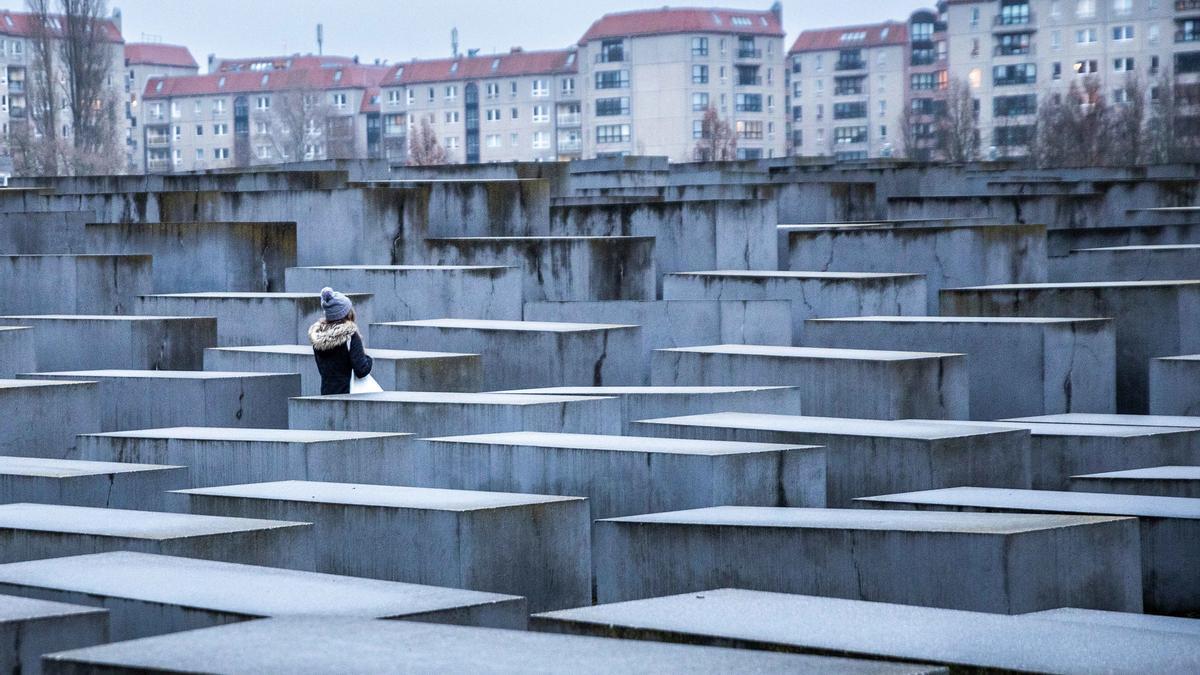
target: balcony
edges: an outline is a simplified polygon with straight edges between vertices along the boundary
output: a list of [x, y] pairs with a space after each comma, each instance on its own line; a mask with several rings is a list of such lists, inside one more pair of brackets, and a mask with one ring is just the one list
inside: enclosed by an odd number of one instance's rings
[[22, 80], [10, 80], [8, 84], [9, 88], [9, 92], [13, 94], [20, 94], [25, 92], [25, 82]]
[[1028, 45], [996, 45], [993, 50], [993, 56], [997, 57], [1012, 56], [1024, 56], [1037, 54], [1034, 45], [1030, 44]]
[[613, 63], [624, 62], [626, 59], [623, 50], [611, 50], [603, 51], [596, 55], [595, 62], [598, 63]]
[[10, 118], [19, 119], [24, 119], [27, 114], [26, 108], [22, 107], [11, 107], [9, 112]]
[[581, 113], [571, 113], [567, 114], [560, 114], [556, 116], [556, 124], [560, 127], [574, 127], [581, 126]]
[[557, 149], [559, 153], [580, 152], [582, 148], [581, 140], [567, 141], [562, 141], [560, 140], [557, 145]]
[[866, 61], [859, 59], [857, 60], [838, 60], [835, 65], [835, 70], [839, 71], [856, 70], [861, 70], [866, 68]]
[[737, 86], [761, 86], [763, 83], [763, 78], [760, 76], [756, 76], [752, 77], [738, 77], [736, 83]]
[[168, 147], [170, 144], [170, 136], [164, 135], [146, 135], [146, 147], [155, 148], [159, 148]]
[[737, 59], [762, 59], [762, 50], [753, 48], [739, 48], [737, 51]]
[[994, 17], [993, 24], [994, 28], [1003, 29], [1010, 27], [1025, 27], [1034, 23], [1035, 14], [1030, 12], [1015, 14], [1001, 14]]
[[151, 158], [147, 160], [147, 171], [155, 172], [168, 171], [171, 167], [171, 162], [169, 158]]
[[1175, 31], [1174, 42], [1177, 43], [1184, 43], [1200, 41], [1200, 33], [1192, 30], [1184, 30], [1183, 29]]
[[1178, 0], [1174, 3], [1175, 11], [1180, 12], [1200, 11], [1200, 0]]

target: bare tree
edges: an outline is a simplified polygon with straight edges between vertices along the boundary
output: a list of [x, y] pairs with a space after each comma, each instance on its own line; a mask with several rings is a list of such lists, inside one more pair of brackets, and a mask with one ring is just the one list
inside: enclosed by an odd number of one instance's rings
[[301, 84], [274, 92], [271, 98], [271, 104], [268, 110], [256, 110], [254, 122], [255, 141], [260, 145], [267, 145], [281, 162], [302, 161], [315, 155], [322, 144], [329, 107], [320, 90]]
[[899, 123], [899, 140], [900, 144], [899, 155], [905, 158], [915, 160], [924, 158], [924, 149], [920, 148], [917, 131], [917, 126], [921, 120], [921, 116], [910, 101], [901, 108]]
[[437, 139], [436, 133], [427, 119], [422, 118], [417, 128], [411, 135], [409, 146], [409, 164], [419, 166], [425, 166], [446, 164], [448, 160], [446, 152], [440, 145]]
[[1035, 139], [1031, 147], [1032, 159], [1041, 167], [1083, 167], [1105, 165], [1112, 142], [1113, 127], [1111, 110], [1102, 92], [1099, 78], [1089, 77], [1081, 85], [1073, 82], [1065, 96], [1051, 98], [1039, 107]]
[[59, 51], [66, 74], [65, 93], [72, 120], [74, 154], [72, 172], [77, 173], [109, 172], [120, 166], [121, 153], [118, 145], [118, 103], [112, 81], [113, 50], [107, 34], [107, 4], [105, 0], [58, 0], [61, 9]]
[[701, 123], [701, 137], [696, 143], [694, 154], [697, 161], [727, 161], [736, 159], [737, 153], [737, 139], [735, 131], [730, 123], [726, 120], [722, 119], [715, 108], [711, 106], [706, 110]]
[[58, 175], [62, 151], [59, 139], [59, 116], [62, 105], [58, 82], [57, 52], [51, 26], [52, 14], [49, 0], [27, 0], [30, 17], [31, 65], [26, 86], [28, 104], [27, 111], [28, 125], [12, 125], [12, 147], [16, 172], [28, 175]]
[[945, 104], [939, 107], [936, 117], [936, 134], [939, 151], [945, 161], [960, 163], [971, 161], [977, 158], [979, 147], [979, 134], [977, 122], [976, 104], [969, 85], [959, 78], [952, 78], [949, 83]]
[[1105, 152], [1107, 165], [1115, 166], [1145, 163], [1148, 159], [1148, 149], [1146, 141], [1146, 131], [1147, 111], [1146, 90], [1137, 74], [1129, 74], [1120, 88], [1114, 90], [1120, 98], [1108, 109], [1108, 134], [1110, 141]]
[[1186, 104], [1177, 94], [1174, 78], [1170, 72], [1164, 70], [1150, 86], [1150, 99], [1146, 129], [1146, 149], [1147, 161], [1157, 163], [1165, 163], [1176, 161], [1187, 154], [1188, 139], [1180, 137], [1177, 133], [1177, 120], [1180, 107]]

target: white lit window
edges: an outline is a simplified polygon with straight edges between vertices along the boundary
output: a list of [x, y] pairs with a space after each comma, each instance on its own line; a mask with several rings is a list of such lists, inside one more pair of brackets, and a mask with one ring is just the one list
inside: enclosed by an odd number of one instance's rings
[[1080, 18], [1091, 18], [1095, 16], [1096, 12], [1096, 4], [1095, 0], [1077, 0], [1076, 7], [1076, 15]]
[[454, 150], [458, 149], [459, 145], [459, 138], [455, 136], [445, 138], [447, 150]]
[[1098, 40], [1098, 34], [1096, 28], [1087, 28], [1085, 29], [1080, 29], [1076, 31], [1076, 40], [1077, 44], [1095, 44]]
[[225, 109], [225, 99], [214, 99], [212, 102], [212, 110], [214, 114], [220, 114], [224, 113]]
[[497, 134], [487, 134], [485, 145], [489, 148], [497, 148], [501, 147], [502, 143], [501, 139], [501, 135]]
[[548, 107], [544, 105], [535, 105], [532, 109], [532, 123], [548, 123], [550, 118]]
[[270, 109], [271, 105], [271, 98], [268, 96], [260, 96], [256, 98], [256, 109], [260, 111], [265, 111]]
[[490, 108], [485, 110], [485, 119], [488, 121], [500, 121], [502, 118], [502, 113], [501, 109], [497, 108]]
[[550, 137], [548, 133], [543, 131], [538, 131], [533, 133], [532, 145], [533, 149], [548, 149], [550, 145]]
[[449, 85], [445, 87], [445, 100], [450, 101], [456, 100], [457, 97], [458, 89], [456, 85]]
[[541, 79], [536, 79], [532, 81], [531, 90], [533, 97], [544, 97], [549, 96], [549, 88], [547, 80]]
[[199, 100], [196, 100], [193, 107], [194, 115], [198, 116], [202, 115], [203, 109], [203, 101]]
[[1115, 14], [1123, 15], [1131, 13], [1133, 9], [1133, 0], [1113, 0], [1113, 10]]
[[229, 148], [218, 148], [213, 150], [214, 158], [217, 159], [229, 159]]

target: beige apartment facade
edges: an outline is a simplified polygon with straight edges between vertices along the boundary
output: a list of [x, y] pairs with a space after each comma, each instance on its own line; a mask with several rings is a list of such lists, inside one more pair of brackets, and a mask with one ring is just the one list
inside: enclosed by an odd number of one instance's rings
[[158, 43], [127, 43], [124, 48], [124, 75], [126, 99], [124, 110], [128, 128], [125, 144], [129, 170], [134, 173], [144, 173], [146, 156], [140, 124], [141, 98], [148, 82], [152, 78], [181, 77], [198, 75], [198, 65], [188, 49], [183, 46]]

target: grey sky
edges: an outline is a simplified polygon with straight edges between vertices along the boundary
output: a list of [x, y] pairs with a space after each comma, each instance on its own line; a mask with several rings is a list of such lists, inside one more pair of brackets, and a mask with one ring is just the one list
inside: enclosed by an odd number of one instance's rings
[[[505, 51], [516, 44], [528, 49], [563, 47], [577, 40], [592, 22], [605, 12], [655, 7], [664, 4], [767, 9], [772, 0], [724, 0], [717, 2], [682, 0], [672, 3], [650, 0], [357, 0], [348, 3], [331, 0], [109, 0], [109, 6], [122, 9], [125, 40], [138, 41], [145, 35], [188, 46], [203, 69], [207, 55], [242, 56], [315, 51], [315, 24], [325, 24], [325, 53], [359, 55], [365, 62], [379, 57], [390, 61], [449, 56], [451, 27], [458, 26], [461, 50]], [[784, 0], [784, 18], [790, 41], [800, 31], [812, 28], [906, 18], [912, 10], [935, 2], [915, 0]], [[17, 10], [25, 8], [23, 0], [0, 0], [0, 7]]]

